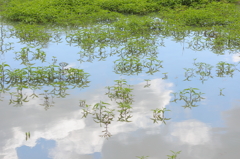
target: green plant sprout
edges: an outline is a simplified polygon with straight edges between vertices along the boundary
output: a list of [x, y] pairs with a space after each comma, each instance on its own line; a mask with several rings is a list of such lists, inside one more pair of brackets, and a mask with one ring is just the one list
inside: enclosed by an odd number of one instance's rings
[[25, 136], [26, 141], [30, 139], [30, 132], [27, 132], [26, 131]]
[[132, 109], [131, 105], [133, 101], [133, 96], [131, 93], [133, 89], [132, 89], [130, 85], [127, 84], [126, 80], [122, 79], [120, 80], [115, 80], [115, 83], [117, 83], [113, 86], [109, 86], [107, 87], [108, 91], [106, 94], [112, 100], [113, 98], [118, 105], [118, 110], [119, 114], [118, 121], [125, 122], [131, 122], [128, 120], [132, 117], [131, 113], [131, 109]]
[[[181, 100], [185, 102], [185, 103], [186, 104], [181, 107], [188, 108], [196, 107], [199, 106], [195, 104], [195, 103], [200, 101], [206, 98], [204, 98], [201, 96], [205, 93], [199, 92], [197, 92], [198, 88], [194, 88], [190, 87], [190, 88], [185, 89], [181, 91], [178, 93], [171, 93], [174, 95], [174, 99], [170, 102], [177, 102], [178, 100], [181, 101]], [[178, 95], [179, 97], [176, 96]]]
[[196, 59], [194, 59], [194, 64], [197, 68], [196, 69], [196, 74], [199, 75], [200, 75], [200, 79], [202, 82], [203, 83], [209, 79], [209, 78], [213, 78], [212, 74], [211, 76], [211, 71], [213, 67], [214, 66], [212, 66], [209, 64], [201, 62], [197, 62], [196, 64]]
[[168, 156], [168, 159], [177, 159], [177, 155], [181, 153], [181, 151], [175, 152], [171, 150], [171, 152], [174, 154], [170, 155], [166, 155]]
[[171, 111], [166, 109], [166, 108], [161, 109], [157, 108], [151, 111], [153, 111], [153, 118], [149, 118], [154, 121], [152, 122], [154, 123], [158, 123], [158, 121], [159, 121], [163, 122], [166, 126], [166, 120], [170, 120], [172, 118], [165, 118], [164, 115], [165, 111]]
[[44, 93], [39, 94], [44, 96], [44, 98], [43, 96], [44, 100], [43, 104], [39, 104], [42, 106], [44, 106], [44, 108], [46, 111], [51, 107], [53, 107], [55, 103], [54, 102], [53, 100], [54, 96], [51, 96], [51, 102], [50, 99], [50, 93], [48, 93], [48, 90], [44, 90]]
[[150, 156], [136, 156], [137, 158], [142, 159], [146, 159]]
[[236, 69], [237, 71], [236, 65], [228, 63], [221, 61], [218, 63], [217, 64], [217, 71], [216, 69], [217, 73], [217, 77], [225, 77], [225, 75], [230, 75], [228, 76], [233, 77], [233, 74]]
[[226, 88], [219, 88], [220, 90], [219, 96], [226, 96], [221, 92]]
[[144, 85], [144, 88], [149, 87], [150, 87], [151, 84], [147, 83], [152, 80], [147, 79], [143, 80], [146, 81], [146, 85]]
[[195, 77], [194, 73], [194, 69], [192, 68], [184, 68], [185, 72], [186, 70], [185, 75], [186, 79], [183, 80], [186, 81], [190, 81], [189, 77], [190, 78], [191, 78]]
[[167, 74], [169, 73], [165, 72], [167, 73], [161, 73], [165, 76], [162, 78], [163, 80], [168, 79], [168, 75]]

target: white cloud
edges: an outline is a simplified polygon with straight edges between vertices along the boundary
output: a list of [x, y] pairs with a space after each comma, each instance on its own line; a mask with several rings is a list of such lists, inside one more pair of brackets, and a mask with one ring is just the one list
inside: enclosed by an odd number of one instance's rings
[[240, 60], [240, 53], [235, 53], [237, 54], [233, 54], [232, 57], [232, 61], [235, 62], [239, 62]]
[[181, 143], [192, 145], [202, 145], [207, 143], [210, 142], [210, 138], [211, 138], [210, 132], [211, 128], [204, 123], [201, 122], [196, 120], [185, 120], [187, 121], [173, 123], [172, 126], [173, 129], [171, 133], [172, 136], [178, 138]]

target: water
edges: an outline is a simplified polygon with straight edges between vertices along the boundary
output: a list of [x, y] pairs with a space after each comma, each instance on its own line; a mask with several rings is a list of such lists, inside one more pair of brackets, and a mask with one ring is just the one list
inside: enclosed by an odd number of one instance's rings
[[[90, 75], [87, 79], [90, 83], [84, 88], [71, 89], [75, 84], [71, 86], [55, 85], [56, 94], [49, 93], [54, 89], [54, 85], [44, 83], [39, 89], [22, 88], [12, 87], [1, 93], [1, 131], [0, 158], [6, 159], [17, 158], [25, 159], [38, 158], [45, 159], [49, 158], [60, 159], [72, 158], [91, 159], [133, 159], [142, 156], [146, 156], [150, 159], [165, 158], [172, 154], [170, 150], [175, 152], [181, 151], [177, 158], [206, 159], [214, 159], [237, 158], [240, 154], [238, 150], [240, 143], [240, 130], [238, 126], [240, 109], [239, 104], [239, 88], [238, 83], [240, 75], [238, 70], [239, 54], [225, 52], [221, 54], [217, 54], [208, 49], [197, 51], [188, 47], [193, 37], [185, 37], [183, 42], [176, 42], [170, 37], [163, 38], [160, 36], [154, 40], [156, 44], [149, 42], [151, 45], [137, 55], [132, 55], [141, 48], [139, 44], [143, 45], [148, 42], [129, 46], [135, 47], [132, 52], [127, 51], [124, 43], [119, 44], [121, 51], [109, 56], [113, 49], [105, 47], [106, 61], [99, 61], [99, 58], [88, 58], [97, 52], [98, 47], [95, 48], [95, 52], [88, 52], [84, 60], [94, 59], [90, 62], [79, 62], [80, 56], [78, 52], [82, 51], [81, 47], [72, 45], [65, 41], [65, 32], [60, 35], [62, 43], [47, 42], [42, 50], [46, 52], [46, 62], [42, 63], [38, 60], [32, 61], [34, 66], [48, 66], [52, 64], [54, 55], [57, 60], [56, 65], [62, 62], [69, 63], [65, 68], [71, 67], [81, 69]], [[129, 120], [132, 122], [117, 122], [119, 115], [117, 102], [123, 99], [111, 99], [106, 95], [108, 91], [107, 86], [115, 86], [115, 80], [125, 79], [128, 84], [132, 85], [132, 91], [128, 94], [134, 96]], [[101, 101], [109, 103], [108, 109], [115, 109], [113, 121], [106, 128], [104, 123], [97, 123], [93, 120], [98, 110], [97, 110], [83, 119], [83, 109], [88, 109], [79, 105], [80, 100], [85, 100], [87, 104], [91, 105], [88, 110], [92, 113], [92, 107]], [[20, 64], [22, 59], [15, 60], [15, 52], [19, 52], [26, 45], [14, 36], [7, 37], [1, 34], [3, 43], [13, 42], [14, 49], [1, 53], [1, 61], [11, 65], [11, 70], [26, 67]], [[117, 60], [121, 60], [121, 55], [124, 59], [129, 53], [133, 53], [128, 60], [139, 55], [140, 62], [137, 62], [143, 70], [136, 69], [139, 73], [129, 70], [124, 73], [117, 69], [125, 63], [126, 69], [131, 63], [124, 61], [119, 66]], [[165, 123], [161, 121], [153, 122], [153, 112], [156, 108], [171, 110], [164, 113], [164, 118], [172, 118]], [[156, 68], [160, 72], [145, 73], [149, 71], [146, 65], [152, 61], [146, 59], [150, 57], [157, 57], [151, 62], [155, 63], [151, 67]], [[199, 101], [194, 102], [187, 90], [183, 95], [184, 89], [197, 88], [195, 96]], [[191, 106], [184, 109], [187, 103], [184, 99], [189, 102], [193, 102]], [[220, 61], [226, 62], [222, 71]], [[99, 137], [104, 135], [107, 129], [109, 137]], [[237, 65], [230, 67], [231, 72], [226, 68], [231, 64]], [[210, 70], [205, 64], [213, 66]], [[64, 82], [65, 74], [61, 80], [55, 79]], [[10, 35], [9, 30], [3, 33]], [[11, 27], [4, 24], [3, 28]], [[173, 93], [178, 93], [175, 99]], [[158, 65], [161, 60], [162, 68]], [[42, 48], [38, 44], [35, 48]], [[200, 62], [204, 63], [200, 69]], [[20, 98], [23, 103], [18, 103]], [[177, 98], [176, 102], [170, 102]], [[179, 94], [185, 97], [180, 98]], [[5, 88], [10, 84], [5, 84]], [[36, 96], [31, 96], [34, 92]], [[64, 94], [64, 99], [60, 97]], [[29, 132], [30, 136], [25, 134]], [[198, 106], [190, 108], [194, 105]]]

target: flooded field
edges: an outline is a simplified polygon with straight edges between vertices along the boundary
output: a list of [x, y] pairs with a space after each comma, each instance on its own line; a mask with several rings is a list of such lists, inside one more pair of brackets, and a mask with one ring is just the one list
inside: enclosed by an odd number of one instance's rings
[[39, 25], [1, 23], [0, 30], [1, 37], [0, 44], [0, 113], [1, 119], [0, 142], [0, 158], [7, 159], [38, 159], [73, 159], [77, 158], [86, 159], [168, 159], [216, 159], [237, 158], [240, 154], [238, 150], [240, 145], [240, 129], [237, 124], [240, 120], [240, 91], [239, 87], [240, 73], [240, 43], [238, 35], [216, 27], [215, 30], [211, 28], [199, 29], [192, 27], [175, 27], [171, 23], [167, 24], [159, 18], [142, 17], [136, 20], [130, 15], [129, 19], [125, 19], [112, 23], [100, 23], [91, 26], [71, 27], [46, 27]]

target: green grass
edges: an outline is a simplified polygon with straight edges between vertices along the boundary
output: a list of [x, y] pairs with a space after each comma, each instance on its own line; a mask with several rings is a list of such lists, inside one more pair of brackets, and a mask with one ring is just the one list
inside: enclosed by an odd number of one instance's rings
[[196, 6], [203, 6], [208, 4], [213, 0], [0, 0], [1, 8], [1, 14], [3, 18], [8, 20], [33, 24], [47, 24], [51, 23], [55, 24], [72, 25], [70, 24], [77, 25], [87, 23], [92, 23], [107, 21], [114, 21], [118, 20], [121, 16], [128, 14], [135, 15], [146, 15], [152, 13], [162, 12], [166, 8], [178, 8], [181, 6], [185, 6], [189, 7]]

